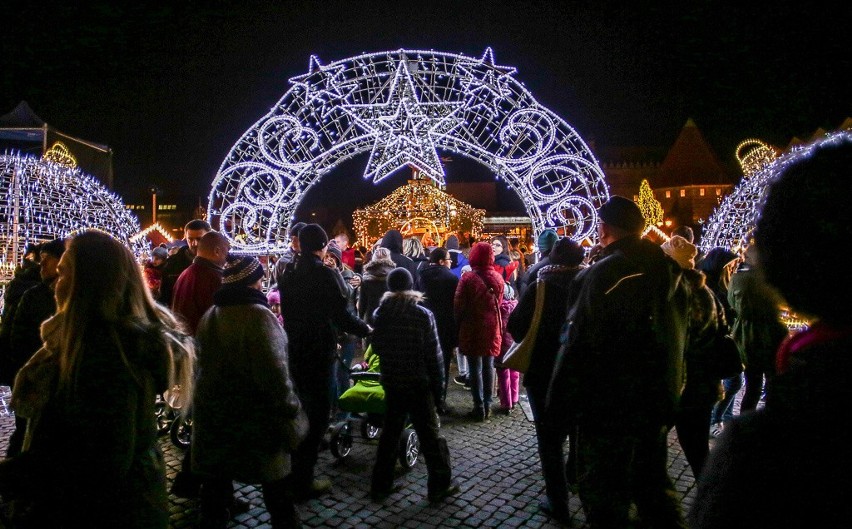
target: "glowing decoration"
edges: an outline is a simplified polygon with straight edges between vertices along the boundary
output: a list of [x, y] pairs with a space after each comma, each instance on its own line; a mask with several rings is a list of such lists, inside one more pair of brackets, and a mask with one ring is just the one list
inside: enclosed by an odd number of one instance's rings
[[138, 220], [127, 211], [120, 198], [108, 190], [96, 180], [77, 169], [71, 169], [50, 161], [29, 156], [5, 154], [0, 156], [0, 271], [3, 275], [0, 279], [4, 281], [11, 279], [11, 272], [22, 260], [24, 250], [28, 244], [42, 242], [60, 237], [67, 237], [78, 231], [91, 228], [99, 229], [127, 244], [137, 256], [147, 251], [148, 244], [145, 239], [130, 241], [130, 236], [140, 230]]
[[345, 160], [370, 152], [363, 176], [377, 182], [410, 164], [441, 185], [445, 177], [438, 150], [448, 150], [481, 162], [521, 197], [536, 233], [546, 228], [562, 229], [577, 241], [596, 237], [596, 209], [610, 197], [604, 174], [587, 145], [568, 123], [538, 103], [515, 77], [515, 68], [497, 65], [490, 47], [480, 58], [441, 52], [405, 49], [361, 55], [325, 65], [312, 55], [307, 73], [290, 79], [291, 86], [278, 103], [240, 138], [221, 165], [209, 194], [208, 217], [212, 225], [230, 239], [234, 253], [253, 254], [280, 253], [286, 246], [286, 233], [299, 203], [320, 178]]
[[639, 197], [637, 203], [645, 220], [645, 226], [654, 226], [662, 222], [664, 213], [660, 202], [655, 199], [653, 192], [647, 179], [643, 179], [640, 185]]
[[735, 150], [737, 159], [743, 170], [744, 176], [747, 178], [760, 171], [778, 157], [778, 153], [775, 148], [757, 139], [746, 139], [739, 144]]
[[73, 169], [77, 167], [77, 160], [63, 143], [59, 142], [55, 142], [53, 146], [44, 153], [43, 157], [44, 159], [69, 168]]
[[443, 192], [437, 184], [423, 176], [421, 172], [415, 172], [414, 178], [375, 204], [353, 212], [353, 226], [357, 239], [361, 244], [368, 245], [383, 235], [388, 229], [398, 229], [405, 236], [424, 233], [427, 229], [438, 244], [451, 234], [469, 232], [476, 237], [481, 233], [485, 210], [474, 208]]
[[852, 142], [852, 131], [846, 130], [825, 135], [825, 137], [808, 144], [795, 146], [769, 164], [749, 177], [743, 179], [730, 195], [726, 196], [708, 220], [698, 247], [705, 253], [715, 247], [722, 247], [736, 252], [748, 246], [754, 228], [759, 214], [759, 206], [764, 198], [767, 187], [787, 166], [803, 158], [810, 156], [815, 146], [828, 143]]

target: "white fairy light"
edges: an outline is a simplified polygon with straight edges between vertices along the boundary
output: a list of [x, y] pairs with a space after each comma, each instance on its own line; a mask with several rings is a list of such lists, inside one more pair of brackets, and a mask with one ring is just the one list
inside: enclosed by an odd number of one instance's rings
[[496, 65], [493, 52], [489, 47], [480, 58], [441, 52], [405, 49], [361, 55], [324, 65], [317, 56], [310, 56], [308, 73], [289, 79], [292, 85], [279, 102], [241, 137], [220, 166], [209, 196], [208, 217], [215, 228], [230, 238], [234, 253], [253, 254], [280, 253], [286, 246], [286, 235], [300, 201], [319, 179], [339, 164], [365, 152], [371, 153], [363, 176], [377, 182], [404, 167], [413, 166], [441, 185], [445, 181], [437, 149], [451, 151], [481, 162], [521, 197], [536, 233], [546, 228], [560, 229], [575, 240], [596, 239], [596, 209], [610, 197], [601, 168], [585, 142], [566, 121], [538, 103], [514, 76], [516, 68]]

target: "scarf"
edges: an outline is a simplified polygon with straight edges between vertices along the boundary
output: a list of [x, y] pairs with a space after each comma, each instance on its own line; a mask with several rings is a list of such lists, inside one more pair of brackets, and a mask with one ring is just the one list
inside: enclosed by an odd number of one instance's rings
[[269, 308], [269, 303], [265, 294], [258, 290], [243, 286], [228, 286], [218, 289], [214, 294], [213, 299], [214, 305], [222, 307], [231, 306], [257, 304]]

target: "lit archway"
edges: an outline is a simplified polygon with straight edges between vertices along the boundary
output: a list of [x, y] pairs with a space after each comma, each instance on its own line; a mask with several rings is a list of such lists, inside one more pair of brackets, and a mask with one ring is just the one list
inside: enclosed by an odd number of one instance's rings
[[561, 228], [575, 240], [595, 239], [596, 209], [610, 197], [603, 172], [587, 145], [567, 122], [537, 102], [515, 77], [515, 68], [497, 65], [490, 47], [480, 58], [432, 51], [402, 50], [361, 55], [324, 65], [312, 55], [308, 73], [291, 79], [292, 86], [280, 101], [239, 139], [219, 169], [209, 197], [208, 216], [213, 226], [230, 238], [234, 252], [256, 254], [281, 252], [286, 243], [286, 231], [300, 202], [310, 188], [337, 165], [360, 154], [370, 152], [364, 177], [377, 182], [409, 164], [443, 185], [444, 172], [437, 154], [438, 147], [476, 160], [486, 166], [521, 197], [536, 233], [548, 227]]

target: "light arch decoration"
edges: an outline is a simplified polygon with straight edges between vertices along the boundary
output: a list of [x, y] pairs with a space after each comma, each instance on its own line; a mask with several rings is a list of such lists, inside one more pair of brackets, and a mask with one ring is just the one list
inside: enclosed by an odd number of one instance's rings
[[234, 253], [256, 254], [278, 253], [286, 247], [286, 233], [299, 203], [312, 186], [337, 165], [358, 155], [370, 152], [363, 178], [378, 182], [409, 164], [442, 185], [445, 177], [436, 149], [448, 150], [482, 163], [522, 199], [535, 231], [559, 227], [574, 240], [596, 239], [597, 208], [610, 197], [603, 172], [587, 144], [569, 124], [537, 101], [514, 75], [517, 69], [496, 64], [490, 47], [478, 58], [443, 52], [404, 49], [361, 55], [324, 65], [315, 55], [310, 58], [308, 73], [290, 79], [291, 87], [269, 112], [259, 120], [236, 142], [216, 174], [208, 200], [208, 220], [230, 239]]
[[10, 279], [15, 266], [21, 263], [27, 245], [68, 236], [85, 229], [95, 228], [107, 233], [129, 246], [138, 257], [148, 251], [149, 245], [145, 240], [130, 240], [139, 230], [139, 221], [125, 207], [121, 199], [94, 178], [80, 171], [50, 160], [16, 154], [2, 154], [0, 158], [0, 268], [3, 280]]
[[746, 176], [731, 194], [727, 195], [713, 213], [706, 224], [698, 247], [705, 253], [715, 247], [722, 247], [736, 252], [748, 246], [759, 215], [759, 210], [769, 185], [790, 164], [810, 156], [816, 146], [826, 143], [852, 142], [852, 130], [845, 130], [829, 134], [808, 144], [795, 146], [783, 154], [762, 165], [758, 170]]

